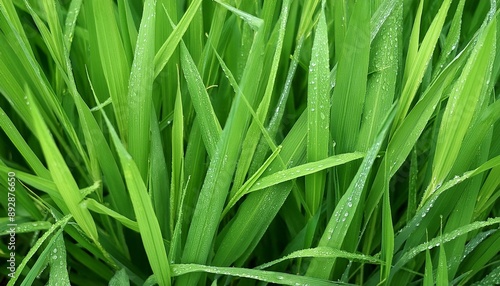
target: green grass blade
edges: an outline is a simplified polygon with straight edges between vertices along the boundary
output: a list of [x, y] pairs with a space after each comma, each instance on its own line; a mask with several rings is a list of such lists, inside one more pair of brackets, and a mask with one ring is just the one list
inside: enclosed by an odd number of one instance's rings
[[234, 276], [244, 278], [249, 278], [265, 282], [283, 285], [315, 285], [319, 286], [328, 285], [340, 285], [330, 281], [304, 276], [275, 272], [244, 268], [224, 267], [217, 267], [193, 264], [172, 264], [172, 271], [175, 276], [185, 275], [186, 274], [196, 272], [202, 272]]
[[83, 203], [84, 206], [88, 208], [88, 209], [97, 213], [103, 214], [113, 218], [120, 222], [122, 224], [126, 227], [137, 232], [139, 232], [139, 228], [138, 227], [137, 222], [131, 220], [123, 215], [122, 215], [115, 211], [105, 206], [93, 199], [86, 199]]
[[119, 269], [121, 270], [117, 271], [113, 277], [109, 282], [108, 286], [129, 286], [130, 284], [129, 278], [125, 270], [126, 269]]
[[[388, 179], [384, 181], [384, 195], [382, 209], [382, 232], [381, 253], [385, 263], [381, 270], [381, 282], [385, 281], [389, 278], [393, 259], [394, 251], [394, 227], [392, 218], [390, 197], [389, 190], [389, 184]], [[387, 175], [388, 171], [388, 167], [386, 162], [384, 160], [384, 177], [389, 178]]]
[[169, 264], [158, 221], [154, 212], [153, 206], [140, 172], [132, 157], [128, 154], [109, 121], [105, 115], [106, 122], [111, 133], [112, 138], [121, 161], [125, 179], [134, 209], [140, 234], [152, 269], [157, 276], [159, 285], [171, 285]]
[[69, 274], [68, 276], [66, 249], [62, 232], [61, 234], [55, 237], [55, 241], [52, 247], [48, 248], [49, 250], [49, 255], [50, 275], [48, 284], [49, 286], [64, 285], [69, 285], [70, 283]]
[[357, 1], [353, 8], [353, 14], [347, 27], [346, 38], [342, 48], [342, 53], [339, 60], [337, 72], [336, 86], [333, 92], [331, 114], [331, 128], [332, 138], [336, 143], [336, 153], [342, 153], [355, 151], [357, 139], [365, 97], [370, 49], [370, 1]]
[[150, 145], [150, 124], [152, 109], [152, 87], [154, 79], [154, 55], [155, 51], [154, 46], [156, 1], [149, 0], [144, 3], [143, 16], [140, 27], [135, 52], [134, 59], [130, 75], [128, 90], [128, 150], [130, 154], [134, 159], [143, 180], [146, 180], [148, 169], [148, 165]]
[[29, 91], [28, 92], [28, 99], [27, 103], [31, 108], [34, 126], [45, 156], [51, 176], [66, 206], [86, 235], [90, 237], [92, 240], [96, 241], [98, 237], [97, 230], [94, 220], [88, 210], [83, 208], [79, 204], [83, 198], [79, 190], [78, 186], [67, 165], [43, 119], [38, 108]]
[[[220, 243], [212, 262], [213, 265], [224, 266], [229, 266], [247, 251], [251, 250], [252, 241], [260, 239], [288, 196], [292, 185], [287, 183], [276, 185], [261, 192], [256, 192], [249, 195], [239, 208], [237, 213], [233, 219], [232, 224], [228, 226], [224, 236], [220, 238]], [[285, 165], [292, 166], [299, 164], [304, 160], [306, 144], [307, 129], [307, 113], [304, 112], [282, 143], [282, 148], [280, 156]], [[266, 171], [265, 175], [271, 174], [283, 168], [280, 162], [274, 162]]]
[[340, 250], [327, 247], [316, 247], [318, 248], [305, 249], [294, 252], [286, 256], [276, 260], [261, 265], [255, 268], [258, 269], [263, 269], [268, 268], [283, 261], [296, 258], [311, 257], [334, 258], [345, 258], [354, 261], [365, 262], [363, 263], [381, 264], [382, 261], [374, 257], [369, 256], [361, 254], [352, 253]]
[[434, 238], [429, 241], [419, 245], [405, 252], [401, 258], [395, 263], [392, 274], [393, 273], [403, 266], [420, 253], [428, 249], [431, 249], [447, 242], [455, 239], [459, 236], [464, 235], [472, 231], [492, 225], [500, 223], [500, 218], [493, 218], [486, 221], [477, 221], [467, 225], [458, 228], [450, 232]]
[[276, 172], [270, 175], [265, 176], [260, 179], [250, 188], [250, 192], [256, 191], [276, 185], [291, 180], [295, 179], [299, 177], [306, 176], [320, 172], [332, 167], [342, 165], [355, 160], [362, 158], [365, 154], [358, 152], [348, 153], [336, 155], [320, 160], [300, 165], [284, 170]]
[[184, 176], [183, 172], [184, 168], [184, 119], [181, 94], [178, 89], [174, 110], [174, 119], [172, 130], [172, 176], [170, 194], [170, 230], [172, 235], [174, 233], [175, 221], [182, 207], [181, 200], [181, 190], [185, 187], [183, 186], [184, 180]]
[[120, 33], [119, 28], [114, 17], [115, 9], [113, 1], [107, 0], [102, 1], [98, 0], [94, 0], [87, 3], [89, 11], [89, 30], [95, 38], [99, 57], [109, 93], [113, 103], [113, 110], [117, 122], [119, 133], [122, 137], [127, 136], [129, 113], [128, 115], [127, 84], [129, 79], [130, 69], [130, 62], [126, 55], [124, 45]]
[[[308, 125], [307, 161], [317, 161], [328, 157], [329, 139], [330, 111], [330, 95], [329, 60], [327, 25], [324, 11], [322, 9], [316, 31], [312, 51], [311, 61], [309, 66], [308, 93], [307, 105]], [[326, 178], [326, 172], [318, 172], [305, 177], [307, 190], [305, 198], [312, 216], [318, 211], [322, 203]]]
[[428, 250], [427, 248], [426, 252], [425, 271], [424, 275], [423, 284], [425, 286], [433, 286], [434, 284], [434, 277], [432, 261], [429, 248]]
[[436, 285], [438, 286], [442, 286], [449, 285], [448, 276], [448, 270], [446, 254], [445, 249], [443, 245], [440, 245], [439, 250], [439, 257], [437, 273], [436, 278]]
[[181, 66], [188, 85], [187, 84], [191, 97], [191, 99], [197, 115], [206, 149], [211, 158], [214, 155], [216, 146], [220, 139], [222, 131], [220, 124], [215, 114], [208, 94], [202, 79], [191, 56], [185, 45], [181, 43]]

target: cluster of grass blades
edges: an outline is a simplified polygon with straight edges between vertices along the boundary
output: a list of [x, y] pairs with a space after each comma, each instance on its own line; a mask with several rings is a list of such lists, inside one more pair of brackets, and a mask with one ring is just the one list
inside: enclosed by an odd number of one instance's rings
[[341, 0], [252, 0], [0, 0], [0, 283], [10, 285], [310, 285], [500, 285], [500, 100], [496, 93], [500, 69], [499, 0]]

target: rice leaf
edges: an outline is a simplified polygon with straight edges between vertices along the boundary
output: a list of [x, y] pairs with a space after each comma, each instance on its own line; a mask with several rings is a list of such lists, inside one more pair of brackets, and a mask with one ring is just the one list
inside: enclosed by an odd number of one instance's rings
[[[330, 80], [329, 75], [329, 60], [327, 25], [324, 11], [322, 9], [316, 31], [312, 51], [311, 61], [309, 66], [308, 93], [307, 105], [308, 125], [307, 161], [317, 161], [326, 158], [328, 155], [329, 132], [330, 118], [330, 101], [329, 84]], [[326, 176], [326, 172], [318, 172], [305, 177], [307, 190], [305, 198], [312, 215], [314, 215], [319, 209], [323, 199]]]
[[156, 1], [152, 0], [147, 0], [144, 4], [144, 10], [135, 50], [134, 59], [130, 73], [128, 89], [128, 141], [128, 151], [134, 160], [143, 179], [146, 180], [147, 176], [150, 145], [150, 124], [152, 109], [152, 87], [154, 79], [154, 41], [155, 25]]

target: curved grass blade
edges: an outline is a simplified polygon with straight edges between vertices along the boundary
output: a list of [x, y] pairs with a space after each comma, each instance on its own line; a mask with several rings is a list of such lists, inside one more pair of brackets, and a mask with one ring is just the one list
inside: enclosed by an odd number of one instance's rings
[[392, 275], [421, 252], [431, 249], [445, 243], [453, 240], [460, 236], [464, 235], [472, 231], [476, 230], [492, 225], [500, 223], [500, 218], [491, 218], [485, 221], [480, 221], [474, 222], [464, 226], [458, 228], [448, 233], [439, 236], [434, 238], [429, 241], [419, 245], [405, 252], [402, 256], [395, 264], [391, 271], [391, 275]]
[[348, 259], [352, 261], [357, 261], [365, 263], [380, 264], [384, 263], [381, 260], [371, 256], [343, 251], [344, 250], [335, 249], [328, 247], [315, 247], [317, 248], [304, 249], [296, 251], [286, 256], [261, 265], [254, 268], [259, 270], [263, 269], [268, 268], [283, 261], [296, 258], [312, 257], [333, 258], [343, 258]]
[[87, 199], [81, 204], [86, 207], [90, 210], [95, 212], [98, 213], [106, 215], [115, 219], [125, 226], [126, 227], [137, 232], [139, 232], [139, 230], [137, 222], [130, 220], [130, 219], [107, 207], [93, 199]]
[[306, 176], [325, 170], [332, 167], [342, 165], [347, 163], [364, 157], [364, 154], [359, 152], [353, 152], [355, 153], [350, 153], [335, 155], [322, 160], [317, 161], [304, 164], [294, 167], [280, 171], [278, 171], [270, 175], [261, 178], [250, 188], [249, 192], [252, 192], [266, 188], [291, 180], [295, 179], [299, 177]]

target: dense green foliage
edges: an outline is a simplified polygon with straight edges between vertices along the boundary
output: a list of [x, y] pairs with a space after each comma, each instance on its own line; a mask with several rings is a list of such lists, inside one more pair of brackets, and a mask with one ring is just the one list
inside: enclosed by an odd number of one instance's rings
[[[212, 0], [0, 0], [0, 272], [2, 285], [174, 285], [181, 286], [204, 285], [500, 285], [500, 102], [496, 92], [500, 69], [500, 34], [496, 0]], [[15, 268], [9, 268], [11, 255], [15, 255]]]

